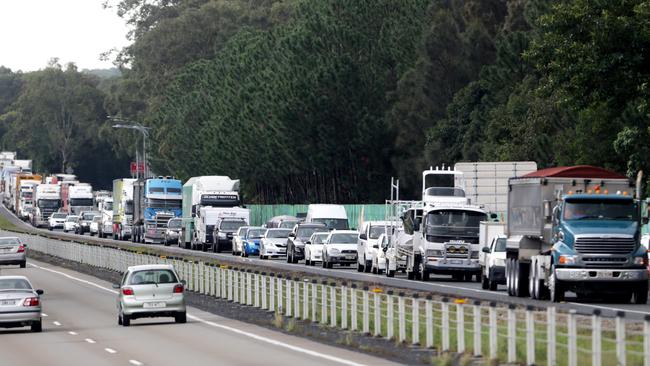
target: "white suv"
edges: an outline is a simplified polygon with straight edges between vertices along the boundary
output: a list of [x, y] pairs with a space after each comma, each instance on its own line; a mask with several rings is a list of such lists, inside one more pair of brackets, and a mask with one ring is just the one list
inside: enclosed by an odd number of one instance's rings
[[54, 229], [59, 228], [63, 229], [64, 228], [64, 224], [66, 220], [67, 215], [64, 213], [56, 212], [51, 214], [48, 220], [48, 228], [51, 232]]
[[379, 249], [378, 241], [377, 240], [381, 234], [392, 234], [392, 226], [390, 222], [386, 221], [368, 221], [363, 224], [358, 236], [357, 247], [357, 270], [360, 272], [370, 272], [375, 258], [377, 256]]

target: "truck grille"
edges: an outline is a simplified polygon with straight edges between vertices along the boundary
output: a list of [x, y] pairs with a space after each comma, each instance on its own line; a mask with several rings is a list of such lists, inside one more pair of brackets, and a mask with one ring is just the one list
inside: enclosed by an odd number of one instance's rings
[[623, 257], [583, 257], [582, 260], [587, 267], [600, 268], [598, 267], [607, 268], [624, 266], [627, 262], [627, 258]]
[[604, 238], [591, 237], [587, 238], [577, 238], [575, 244], [575, 250], [581, 253], [588, 254], [626, 254], [630, 253], [635, 249], [636, 243], [634, 238], [618, 237], [620, 238]]
[[444, 251], [445, 249], [445, 258], [469, 258], [471, 254], [470, 255], [471, 250], [469, 245], [457, 244], [445, 244]]

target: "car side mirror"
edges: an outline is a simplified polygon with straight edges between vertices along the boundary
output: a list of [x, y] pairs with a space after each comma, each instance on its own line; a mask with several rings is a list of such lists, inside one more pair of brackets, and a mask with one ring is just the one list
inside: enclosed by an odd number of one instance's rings
[[365, 233], [361, 233], [359, 236], [360, 239], [363, 240], [367, 240], [367, 235]]
[[121, 285], [120, 287], [120, 284], [112, 284], [112, 288], [115, 289], [120, 289]]
[[38, 295], [42, 295], [44, 294], [44, 290], [40, 289], [37, 289], [36, 292]]
[[288, 236], [294, 238], [296, 237], [295, 233], [292, 232], [291, 234], [290, 232]]
[[185, 286], [187, 284], [186, 280], [181, 280], [180, 283]]
[[484, 247], [482, 248], [482, 252], [486, 253], [490, 253], [490, 248], [486, 246], [487, 247]]
[[649, 222], [650, 221], [648, 217], [643, 217], [642, 219], [642, 223], [643, 225], [647, 225]]
[[374, 248], [379, 248], [379, 245], [378, 244], [374, 244], [373, 247]]
[[311, 244], [311, 241], [305, 241], [307, 242], [304, 244], [309, 245]]

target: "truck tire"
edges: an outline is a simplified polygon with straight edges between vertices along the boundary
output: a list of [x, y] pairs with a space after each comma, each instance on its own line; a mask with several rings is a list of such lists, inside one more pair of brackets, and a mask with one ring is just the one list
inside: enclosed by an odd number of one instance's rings
[[483, 275], [481, 281], [482, 289], [487, 290], [490, 288], [490, 281], [489, 276], [487, 276]]
[[640, 285], [634, 290], [633, 297], [633, 302], [636, 304], [647, 304], [648, 298], [648, 284], [649, 283], [645, 282], [644, 283]]
[[525, 297], [529, 295], [529, 291], [528, 287], [529, 283], [529, 278], [530, 266], [517, 260], [514, 260], [514, 275], [515, 297]]
[[370, 273], [372, 268], [372, 261], [370, 261], [366, 260], [365, 253], [364, 256], [363, 262], [365, 263], [364, 270], [365, 273]]
[[386, 267], [385, 272], [386, 270], [386, 276], [389, 277], [393, 277], [395, 276], [395, 272], [394, 270], [390, 270], [390, 266], [388, 258], [386, 261]]
[[554, 265], [551, 269], [551, 274], [549, 278], [549, 296], [551, 301], [555, 303], [559, 302], [564, 301], [564, 297], [565, 291], [561, 283], [556, 279]]
[[360, 264], [358, 260], [357, 262], [357, 271], [360, 272], [364, 272], [364, 267], [361, 263]]

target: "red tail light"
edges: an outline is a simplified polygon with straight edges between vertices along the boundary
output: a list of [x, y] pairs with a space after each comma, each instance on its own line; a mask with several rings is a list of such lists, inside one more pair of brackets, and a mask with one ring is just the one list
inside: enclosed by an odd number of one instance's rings
[[122, 294], [125, 295], [129, 296], [134, 295], [134, 292], [132, 288], [126, 287], [122, 289]]
[[178, 284], [174, 286], [173, 292], [176, 293], [183, 293], [184, 289], [184, 286], [182, 284]]
[[25, 247], [22, 245], [21, 244], [18, 248], [17, 252], [20, 253], [24, 252], [25, 251]]
[[26, 298], [24, 301], [23, 306], [29, 307], [30, 306], [38, 306], [40, 302], [38, 297], [32, 297], [30, 298]]

